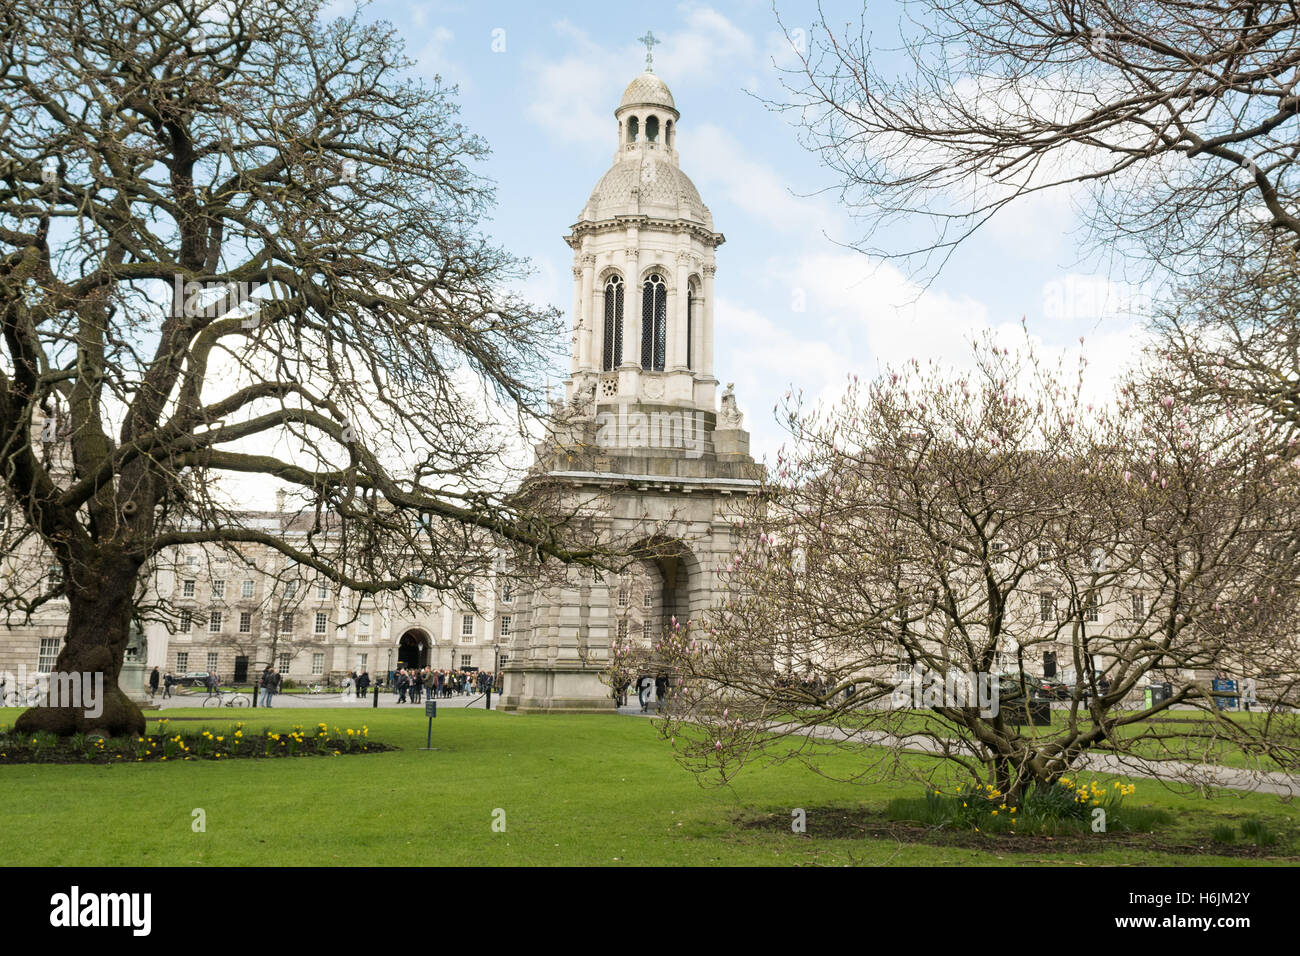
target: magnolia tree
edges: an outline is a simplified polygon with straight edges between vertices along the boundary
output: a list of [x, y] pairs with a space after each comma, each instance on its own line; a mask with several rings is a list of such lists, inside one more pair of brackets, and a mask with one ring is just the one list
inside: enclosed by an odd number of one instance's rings
[[[758, 758], [797, 759], [822, 772], [828, 747], [852, 746], [860, 772], [932, 774], [952, 763], [1018, 802], [1031, 784], [1050, 784], [1096, 752], [1144, 759], [1201, 758], [1229, 745], [1294, 766], [1297, 648], [1293, 630], [1298, 572], [1284, 533], [1296, 491], [1290, 467], [1262, 452], [1262, 432], [1246, 419], [1232, 426], [1193, 406], [1130, 384], [1108, 403], [1088, 404], [1081, 383], [1026, 356], [985, 344], [967, 375], [913, 365], [867, 384], [854, 379], [839, 402], [811, 410], [795, 397], [783, 409], [792, 436], [744, 524], [746, 535], [725, 575], [732, 589], [727, 604], [692, 626], [673, 627], [647, 652], [621, 647], [610, 669], [631, 673], [654, 664], [675, 674], [661, 727], [690, 767], [726, 778]], [[1266, 718], [1220, 710], [1205, 677], [1222, 671], [1255, 678]], [[1049, 718], [1028, 700], [1039, 691], [1045, 662], [1055, 659], [1063, 677], [1049, 688], [1059, 699]], [[1173, 692], [1166, 700], [1145, 690], [1168, 680]], [[1174, 709], [1201, 722], [1164, 723]]]

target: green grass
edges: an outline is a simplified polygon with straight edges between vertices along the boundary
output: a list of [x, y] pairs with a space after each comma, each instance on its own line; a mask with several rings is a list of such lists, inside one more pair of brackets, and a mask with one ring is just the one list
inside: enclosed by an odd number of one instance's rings
[[[427, 721], [416, 711], [377, 710], [346, 717], [368, 723], [372, 739], [404, 748], [400, 752], [331, 758], [108, 766], [24, 765], [0, 767], [6, 811], [0, 817], [0, 858], [10, 865], [561, 865], [632, 865], [843, 864], [946, 865], [1048, 863], [1213, 865], [1262, 862], [1215, 854], [1211, 828], [1252, 816], [1283, 837], [1269, 862], [1283, 862], [1293, 846], [1300, 808], [1263, 795], [1226, 794], [1211, 801], [1144, 781], [1128, 803], [1167, 811], [1174, 820], [1165, 836], [1171, 844], [1202, 840], [1204, 852], [1174, 853], [1117, 844], [1082, 856], [1043, 845], [1032, 853], [1007, 853], [1004, 846], [938, 846], [883, 837], [818, 835], [816, 807], [865, 808], [882, 816], [889, 800], [923, 793], [915, 781], [851, 786], [815, 775], [796, 762], [748, 770], [727, 788], [702, 788], [646, 720], [615, 716], [512, 716], [475, 709], [442, 711], [434, 723], [434, 752], [421, 752]], [[168, 718], [201, 717], [185, 729], [228, 728], [237, 717], [255, 731], [345, 719], [334, 709], [231, 713], [189, 709], [168, 711]], [[826, 752], [826, 767], [847, 774], [861, 762], [850, 752]], [[790, 833], [791, 809], [809, 808], [808, 834]], [[206, 812], [206, 833], [191, 832], [192, 810]], [[506, 832], [493, 832], [494, 810], [504, 810]], [[0, 711], [0, 724], [11, 724], [19, 710]], [[745, 826], [767, 818], [777, 825]]]

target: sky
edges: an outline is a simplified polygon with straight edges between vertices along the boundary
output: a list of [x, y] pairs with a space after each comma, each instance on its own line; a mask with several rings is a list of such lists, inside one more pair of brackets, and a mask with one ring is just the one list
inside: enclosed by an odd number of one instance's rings
[[[562, 240], [613, 157], [616, 141], [615, 109], [625, 85], [645, 67], [644, 33], [655, 33], [654, 70], [671, 88], [680, 114], [677, 145], [682, 168], [696, 184], [726, 242], [717, 251], [715, 373], [723, 385], [732, 381], [756, 457], [771, 460], [784, 439], [772, 408], [791, 388], [813, 398], [833, 398], [851, 373], [867, 377], [912, 358], [968, 366], [970, 338], [988, 328], [1011, 343], [1023, 342], [1022, 318], [1037, 349], [1073, 364], [1082, 347], [1098, 383], [1112, 379], [1134, 355], [1142, 333], [1128, 306], [1145, 293], [1088, 267], [1074, 197], [1060, 192], [1006, 209], [956, 251], [939, 276], [924, 285], [897, 263], [877, 261], [847, 246], [864, 232], [836, 202], [836, 175], [799, 142], [796, 130], [764, 101], [788, 101], [781, 74], [798, 63], [790, 41], [777, 24], [811, 33], [811, 5], [752, 0], [715, 4], [463, 3], [382, 0], [367, 7], [365, 17], [389, 21], [402, 37], [416, 76], [457, 85], [462, 122], [493, 149], [479, 171], [496, 183], [497, 205], [484, 229], [499, 245], [530, 262], [534, 271], [525, 289], [534, 301], [570, 311], [572, 252]], [[892, 0], [871, 0], [865, 22], [880, 46], [895, 36], [902, 7]], [[829, 23], [846, 22], [863, 14], [862, 4], [824, 4]], [[567, 360], [555, 366], [556, 382], [567, 374]]]

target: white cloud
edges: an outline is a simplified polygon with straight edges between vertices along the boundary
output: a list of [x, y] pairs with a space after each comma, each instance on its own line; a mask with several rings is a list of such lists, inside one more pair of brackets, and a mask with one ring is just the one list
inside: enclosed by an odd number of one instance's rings
[[841, 220], [826, 203], [816, 199], [796, 196], [788, 189], [782, 176], [771, 167], [755, 158], [753, 152], [726, 130], [710, 123], [695, 128], [687, 127], [680, 136], [678, 146], [688, 173], [701, 189], [707, 203], [721, 195], [758, 221], [800, 235], [817, 236]]
[[[428, 75], [437, 74], [447, 81], [456, 83], [464, 89], [469, 83], [469, 73], [449, 57], [449, 50], [453, 48], [455, 43], [455, 35], [452, 30], [444, 26], [437, 26], [430, 28], [409, 45], [415, 48], [415, 43], [421, 42], [412, 55], [412, 60]], [[422, 27], [425, 16], [425, 9], [417, 7], [414, 16], [417, 25]]]
[[830, 343], [802, 333], [800, 329], [778, 324], [762, 314], [720, 297], [715, 302], [715, 373], [722, 383], [735, 382], [738, 407], [745, 415], [745, 426], [751, 433], [751, 452], [756, 459], [772, 458], [786, 437], [775, 421], [772, 408], [791, 387], [804, 389], [810, 401], [830, 400], [840, 392], [853, 368], [851, 357], [837, 351]]
[[[969, 340], [991, 326], [986, 305], [968, 296], [957, 297], [921, 287], [904, 276], [897, 268], [856, 253], [808, 255], [798, 259], [788, 277], [794, 289], [803, 291], [808, 310], [833, 326], [847, 324], [861, 327], [865, 340], [857, 371], [872, 374], [880, 367], [899, 364], [913, 358], [963, 365], [969, 357]], [[860, 367], [870, 356], [871, 369]]]
[[707, 7], [697, 7], [685, 11], [685, 28], [664, 35], [662, 44], [654, 48], [655, 71], [663, 76], [685, 81], [726, 74], [728, 64], [749, 61], [754, 55], [754, 44], [750, 36], [717, 11]]
[[[926, 289], [909, 280], [895, 266], [852, 253], [804, 256], [786, 273], [795, 297], [801, 293], [809, 315], [826, 326], [825, 335], [841, 344], [826, 367], [841, 379], [845, 368], [866, 377], [913, 360], [966, 371], [973, 366], [972, 344], [990, 333], [998, 344], [1011, 350], [1031, 348], [1044, 363], [1075, 370], [1081, 351], [1087, 361], [1086, 390], [1092, 398], [1102, 398], [1137, 357], [1147, 337], [1140, 324], [1117, 310], [1097, 313], [1100, 320], [1080, 345], [1077, 327], [1045, 316], [1026, 317], [1023, 328], [1019, 316], [991, 316], [985, 303], [969, 296], [952, 295], [933, 287]], [[1074, 284], [1063, 288], [1062, 295], [1069, 296], [1075, 288], [1103, 287], [1115, 304], [1132, 291], [1097, 277], [1075, 276]], [[1087, 304], [1081, 295], [1072, 307]], [[1105, 293], [1099, 293], [1106, 309]]]
[[[551, 137], [574, 145], [607, 145], [612, 153], [616, 131], [612, 115], [623, 87], [644, 67], [644, 48], [634, 40], [615, 47], [599, 44], [587, 31], [564, 19], [553, 26], [560, 38], [568, 41], [573, 50], [555, 61], [531, 58], [524, 63], [525, 72], [531, 75], [532, 98], [527, 107], [528, 116]], [[721, 79], [754, 57], [754, 44], [747, 34], [719, 12], [705, 6], [686, 9], [683, 28], [660, 35], [661, 44], [654, 48], [655, 71], [670, 84]]]

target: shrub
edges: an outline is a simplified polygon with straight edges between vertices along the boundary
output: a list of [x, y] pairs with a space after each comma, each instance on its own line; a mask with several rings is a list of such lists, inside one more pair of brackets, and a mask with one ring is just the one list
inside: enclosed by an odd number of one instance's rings
[[1253, 818], [1242, 823], [1240, 828], [1244, 838], [1251, 841], [1257, 846], [1262, 847], [1275, 845], [1278, 841], [1278, 835], [1269, 829], [1263, 821]]

